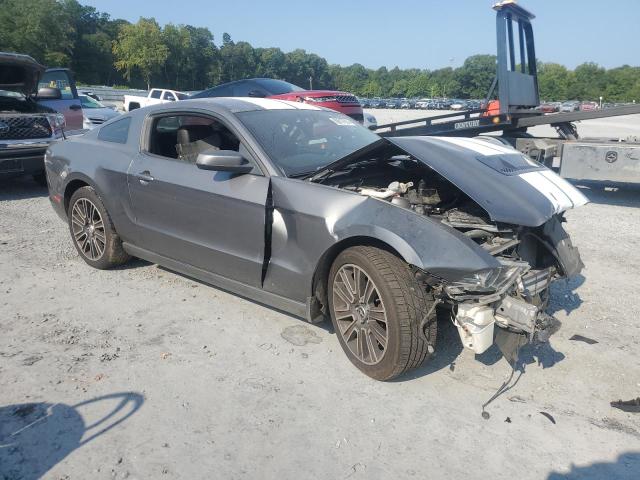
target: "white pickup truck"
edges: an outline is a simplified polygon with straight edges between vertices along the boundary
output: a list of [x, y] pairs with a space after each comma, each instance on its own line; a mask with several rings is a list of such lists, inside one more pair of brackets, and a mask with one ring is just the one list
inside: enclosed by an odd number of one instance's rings
[[170, 102], [187, 99], [189, 96], [185, 93], [172, 90], [153, 88], [155, 89], [151, 89], [147, 97], [143, 97], [128, 95], [124, 95], [124, 110], [128, 112], [133, 110], [151, 105]]

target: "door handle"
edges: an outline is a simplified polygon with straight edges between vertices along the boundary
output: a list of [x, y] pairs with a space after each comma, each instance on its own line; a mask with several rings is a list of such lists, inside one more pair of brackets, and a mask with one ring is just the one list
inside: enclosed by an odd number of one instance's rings
[[150, 182], [154, 181], [154, 178], [147, 169], [144, 171], [139, 173], [134, 176], [139, 180], [141, 184], [145, 185], [149, 183]]
[[71, 104], [69, 108], [72, 110], [80, 110], [82, 108], [81, 105], [75, 104]]

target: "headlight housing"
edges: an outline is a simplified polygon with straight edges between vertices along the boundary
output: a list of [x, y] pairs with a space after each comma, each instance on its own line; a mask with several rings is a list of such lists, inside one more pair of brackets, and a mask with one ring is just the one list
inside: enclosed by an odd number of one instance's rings
[[336, 102], [337, 100], [336, 96], [324, 96], [320, 97], [303, 97], [305, 102], [317, 103], [328, 102]]
[[526, 262], [506, 261], [501, 261], [502, 266], [492, 269], [486, 269], [468, 273], [459, 279], [446, 285], [444, 290], [451, 296], [459, 295], [464, 293], [487, 294], [499, 293], [502, 292], [515, 283], [517, 279], [523, 275], [530, 269], [530, 265]]

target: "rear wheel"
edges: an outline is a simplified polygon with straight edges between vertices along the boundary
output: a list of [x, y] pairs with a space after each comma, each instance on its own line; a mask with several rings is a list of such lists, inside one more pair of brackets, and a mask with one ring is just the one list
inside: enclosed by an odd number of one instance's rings
[[82, 187], [73, 194], [69, 203], [68, 218], [70, 232], [76, 249], [85, 262], [98, 269], [107, 269], [125, 263], [130, 257], [123, 249], [121, 241], [101, 200], [92, 187]]
[[413, 273], [406, 263], [391, 253], [375, 247], [357, 246], [345, 250], [335, 260], [329, 276], [329, 304], [332, 321], [342, 347], [350, 361], [368, 376], [378, 380], [390, 380], [422, 364], [435, 345], [436, 327], [435, 315], [427, 321], [425, 331], [421, 332], [421, 324], [434, 302], [433, 296], [417, 282]]

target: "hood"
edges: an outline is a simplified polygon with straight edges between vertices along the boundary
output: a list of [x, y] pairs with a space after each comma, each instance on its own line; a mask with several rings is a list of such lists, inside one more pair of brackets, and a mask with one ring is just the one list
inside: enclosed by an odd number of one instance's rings
[[27, 55], [0, 52], [0, 89], [22, 93], [26, 96], [36, 92], [39, 78], [45, 72], [45, 67], [38, 63], [31, 57]]
[[446, 137], [386, 137], [389, 141], [434, 170], [452, 183], [482, 207], [489, 215], [493, 221], [532, 227], [540, 226], [556, 214], [588, 203], [587, 198], [569, 183], [547, 168], [535, 162], [512, 148], [477, 139]]

